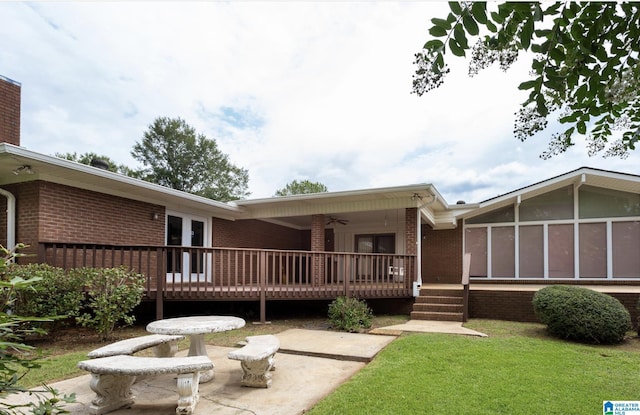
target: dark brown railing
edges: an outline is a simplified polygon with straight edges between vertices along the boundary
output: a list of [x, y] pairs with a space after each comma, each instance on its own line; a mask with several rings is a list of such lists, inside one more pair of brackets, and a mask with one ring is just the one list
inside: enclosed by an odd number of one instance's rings
[[374, 254], [231, 248], [209, 248], [158, 246], [137, 246], [40, 243], [38, 255], [39, 261], [63, 268], [124, 266], [146, 276], [145, 296], [157, 302], [157, 314], [161, 317], [163, 300], [260, 300], [262, 319], [266, 300], [283, 299], [332, 299], [342, 295], [360, 298], [389, 298], [412, 297], [412, 284], [416, 279], [416, 256], [391, 254]]

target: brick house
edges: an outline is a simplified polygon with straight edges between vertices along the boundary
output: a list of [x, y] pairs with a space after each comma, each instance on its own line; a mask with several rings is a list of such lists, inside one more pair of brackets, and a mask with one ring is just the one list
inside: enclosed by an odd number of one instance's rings
[[[246, 200], [223, 203], [159, 186], [94, 167], [30, 151], [20, 146], [20, 84], [0, 77], [0, 244], [8, 247], [18, 242], [28, 243], [31, 256], [20, 261], [38, 261], [64, 267], [125, 265], [147, 276], [146, 300], [155, 302], [158, 318], [166, 301], [259, 301], [262, 321], [269, 301], [329, 300], [343, 294], [368, 299], [396, 299], [413, 304], [413, 318], [462, 319], [466, 316], [535, 321], [530, 301], [534, 292], [545, 285], [558, 283], [587, 285], [620, 298], [635, 318], [640, 284], [640, 176], [583, 168], [477, 204], [448, 204], [432, 184], [428, 184]], [[463, 253], [471, 253], [467, 297], [462, 296]], [[463, 303], [448, 304], [448, 299], [459, 296]]]

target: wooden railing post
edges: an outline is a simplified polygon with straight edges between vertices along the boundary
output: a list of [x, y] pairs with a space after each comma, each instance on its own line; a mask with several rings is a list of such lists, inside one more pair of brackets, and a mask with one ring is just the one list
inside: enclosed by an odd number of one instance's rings
[[266, 277], [268, 264], [267, 263], [266, 252], [262, 251], [260, 255], [260, 264], [258, 268], [260, 273], [259, 276], [260, 302], [260, 324], [266, 324]]
[[[45, 263], [46, 261], [46, 247], [44, 243], [39, 243], [37, 249], [37, 262], [40, 263]], [[8, 248], [11, 249], [11, 247]]]
[[164, 282], [166, 277], [164, 277], [164, 271], [166, 268], [164, 264], [163, 248], [157, 248], [156, 273], [156, 319], [159, 320], [163, 319], [163, 311], [164, 289]]

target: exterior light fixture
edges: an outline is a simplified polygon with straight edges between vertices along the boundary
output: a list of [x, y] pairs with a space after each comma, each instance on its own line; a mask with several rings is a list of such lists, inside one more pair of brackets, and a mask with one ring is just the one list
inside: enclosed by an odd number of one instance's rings
[[34, 173], [30, 165], [22, 165], [13, 170], [13, 174], [16, 175], [18, 175], [22, 173], [27, 174], [34, 174]]

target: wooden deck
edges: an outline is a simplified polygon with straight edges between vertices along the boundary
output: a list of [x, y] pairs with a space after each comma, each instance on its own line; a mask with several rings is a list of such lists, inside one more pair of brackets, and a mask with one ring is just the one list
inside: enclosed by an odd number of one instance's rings
[[93, 267], [98, 268], [124, 266], [146, 277], [145, 297], [156, 302], [156, 316], [161, 319], [164, 301], [261, 301], [261, 319], [264, 319], [264, 309], [267, 300], [331, 300], [343, 295], [363, 299], [408, 298], [413, 296], [413, 283], [416, 279], [416, 257], [411, 255], [387, 254], [374, 254], [231, 248], [205, 248], [162, 246], [136, 246], [46, 243], [39, 243], [38, 261], [63, 268]]
[[[270, 285], [265, 287], [255, 286], [215, 287], [211, 286], [199, 287], [186, 284], [165, 286], [164, 295], [165, 300], [254, 300], [260, 297], [263, 290], [267, 299], [279, 300], [312, 299], [333, 299], [339, 296], [349, 296], [361, 298], [399, 298], [412, 296], [412, 289], [403, 284], [377, 283], [348, 283], [350, 284], [316, 286], [300, 285]], [[158, 291], [152, 288], [144, 293], [148, 298], [155, 299]]]

